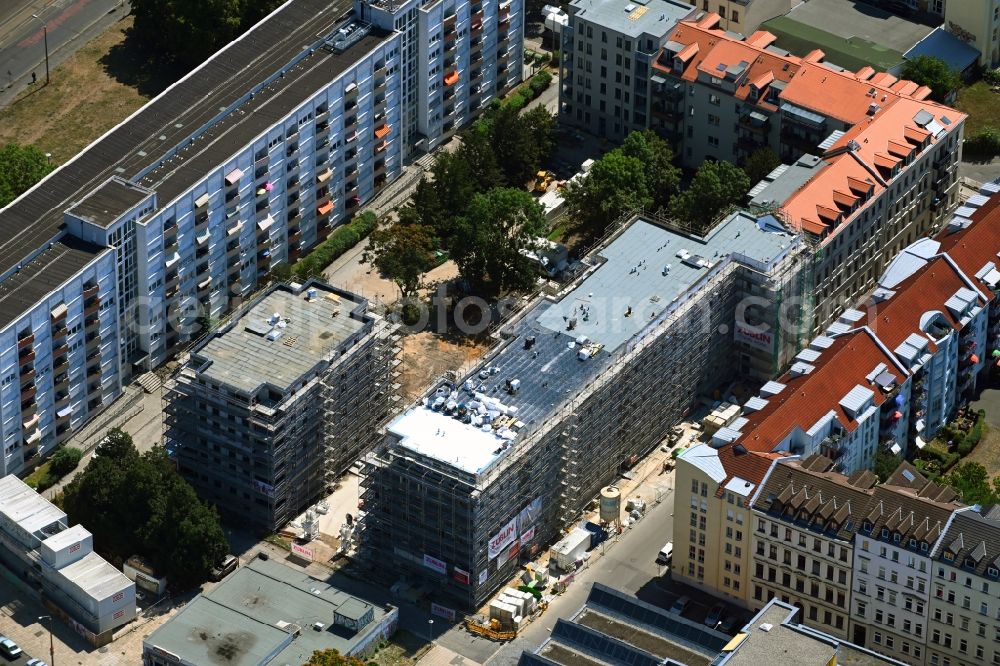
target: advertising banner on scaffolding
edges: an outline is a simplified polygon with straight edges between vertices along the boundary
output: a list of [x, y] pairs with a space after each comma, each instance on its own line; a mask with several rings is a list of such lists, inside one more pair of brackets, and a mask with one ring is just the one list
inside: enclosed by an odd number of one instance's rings
[[489, 559], [494, 559], [503, 552], [505, 548], [511, 544], [518, 536], [517, 529], [518, 517], [515, 516], [493, 537], [489, 540], [488, 551]]
[[444, 561], [424, 553], [423, 558], [423, 565], [441, 574], [447, 574], [447, 565]]

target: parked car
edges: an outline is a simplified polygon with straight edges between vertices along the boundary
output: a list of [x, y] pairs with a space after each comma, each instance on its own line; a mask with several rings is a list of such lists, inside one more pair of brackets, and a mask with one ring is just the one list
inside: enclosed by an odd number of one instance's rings
[[721, 632], [728, 634], [732, 634], [736, 626], [736, 616], [730, 615], [723, 619], [721, 623], [718, 628]]
[[667, 542], [659, 552], [656, 558], [656, 562], [658, 565], [669, 566], [672, 561], [672, 554], [673, 546], [672, 542]]
[[690, 602], [690, 597], [685, 595], [677, 599], [670, 608], [669, 612], [680, 615], [686, 610]]
[[724, 611], [725, 613], [725, 607], [721, 602], [711, 607], [706, 616], [704, 622], [706, 626], [714, 628], [722, 622]]
[[40, 659], [33, 658], [26, 661], [26, 666], [48, 666], [47, 663]]
[[0, 635], [0, 652], [6, 659], [11, 660], [16, 659], [22, 655], [22, 651], [20, 647], [10, 639]]
[[220, 581], [231, 573], [237, 568], [239, 561], [235, 556], [230, 554], [225, 557], [211, 572], [211, 579], [214, 581]]

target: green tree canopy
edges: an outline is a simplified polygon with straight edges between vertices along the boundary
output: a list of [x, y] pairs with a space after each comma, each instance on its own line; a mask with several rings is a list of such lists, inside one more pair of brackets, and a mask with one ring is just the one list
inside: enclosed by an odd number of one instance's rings
[[879, 450], [876, 454], [873, 470], [880, 482], [885, 482], [896, 469], [903, 460], [901, 456], [894, 455], [885, 450]]
[[422, 276], [434, 266], [435, 239], [431, 228], [420, 224], [397, 224], [375, 230], [369, 238], [369, 245], [364, 257], [366, 261], [370, 261], [383, 275], [395, 282], [404, 298], [412, 296], [417, 292]]
[[191, 486], [176, 471], [160, 447], [140, 455], [128, 433], [115, 429], [97, 447], [96, 454], [83, 472], [77, 475], [65, 489], [62, 506], [72, 522], [84, 525], [93, 535], [98, 548], [114, 563], [119, 564], [133, 554], [143, 555], [180, 590], [203, 582], [229, 549], [215, 509], [199, 500]]
[[758, 183], [780, 164], [780, 160], [771, 148], [761, 148], [748, 156], [742, 167], [746, 173], [751, 187]]
[[977, 504], [986, 505], [1000, 502], [1000, 478], [991, 482], [986, 468], [979, 463], [968, 461], [957, 464], [940, 480], [955, 490], [966, 504]]
[[961, 87], [961, 78], [959, 74], [951, 69], [946, 62], [939, 58], [932, 56], [921, 55], [906, 61], [903, 66], [902, 77], [923, 86], [929, 87], [932, 91], [931, 98], [942, 103], [954, 91]]
[[22, 145], [9, 143], [0, 148], [0, 207], [5, 206], [30, 188], [52, 170], [49, 160], [42, 151], [33, 145]]
[[619, 150], [612, 150], [594, 163], [585, 178], [567, 188], [565, 196], [566, 206], [571, 215], [593, 232], [601, 233], [624, 213], [634, 210], [651, 208], [654, 202], [654, 195], [646, 181], [646, 167], [640, 159], [626, 155]]
[[681, 170], [673, 164], [674, 155], [668, 144], [652, 130], [634, 131], [628, 135], [620, 148], [621, 153], [639, 160], [645, 165], [645, 183], [653, 198], [653, 208], [666, 208], [670, 199], [677, 191], [680, 182]]
[[131, 0], [131, 6], [134, 17], [134, 37], [145, 47], [150, 49], [158, 56], [186, 67], [195, 67], [233, 40], [279, 5], [281, 0]]
[[456, 232], [451, 249], [451, 254], [459, 268], [461, 276], [477, 289], [485, 288], [490, 291], [525, 290], [531, 287], [537, 274], [537, 266], [521, 252], [533, 247], [533, 240], [545, 230], [544, 210], [525, 190], [498, 188], [473, 197], [466, 215], [456, 220]]
[[729, 207], [740, 203], [750, 188], [750, 180], [744, 171], [731, 163], [708, 160], [700, 166], [688, 188], [673, 198], [670, 205], [670, 212], [676, 218], [690, 225], [699, 233], [707, 231], [720, 215]]

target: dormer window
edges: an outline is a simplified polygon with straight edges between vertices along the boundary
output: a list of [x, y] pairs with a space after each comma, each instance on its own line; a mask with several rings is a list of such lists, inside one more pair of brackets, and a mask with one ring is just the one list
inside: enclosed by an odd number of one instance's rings
[[917, 540], [913, 538], [911, 538], [908, 544], [909, 548], [914, 549], [918, 548], [917, 547]]
[[895, 544], [899, 544], [901, 539], [901, 535], [898, 533], [894, 533], [893, 536], [893, 541]]
[[864, 532], [868, 532], [870, 533], [872, 529], [872, 523], [868, 520], [864, 520], [862, 528]]
[[679, 73], [683, 73], [684, 63], [679, 57], [675, 57], [673, 63], [673, 68], [674, 72]]
[[920, 548], [921, 552], [928, 552], [929, 548], [929, 544], [926, 542], [921, 542], [920, 544]]
[[987, 575], [993, 578], [997, 578], [1000, 574], [1000, 570], [992, 566], [987, 568]]
[[749, 101], [753, 102], [757, 102], [759, 95], [759, 89], [754, 85], [749, 85], [748, 97]]
[[946, 560], [944, 561], [953, 562], [955, 558], [955, 555], [951, 552], [947, 550], [946, 549], [943, 553], [943, 558]]
[[889, 538], [889, 532], [888, 528], [884, 527], [881, 529], [881, 533], [880, 533], [882, 538], [887, 539]]
[[974, 569], [975, 568], [977, 563], [976, 562], [972, 557], [968, 557], [966, 558], [965, 559], [964, 566], [968, 568]]

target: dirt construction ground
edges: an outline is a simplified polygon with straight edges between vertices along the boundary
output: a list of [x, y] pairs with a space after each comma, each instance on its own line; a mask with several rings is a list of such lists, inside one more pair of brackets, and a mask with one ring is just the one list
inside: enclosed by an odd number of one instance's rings
[[404, 336], [401, 341], [402, 350], [398, 357], [401, 362], [400, 392], [403, 404], [407, 404], [420, 396], [429, 386], [431, 382], [449, 370], [455, 370], [461, 375], [488, 351], [489, 345], [485, 342], [480, 342], [466, 338], [452, 338], [425, 331]]

